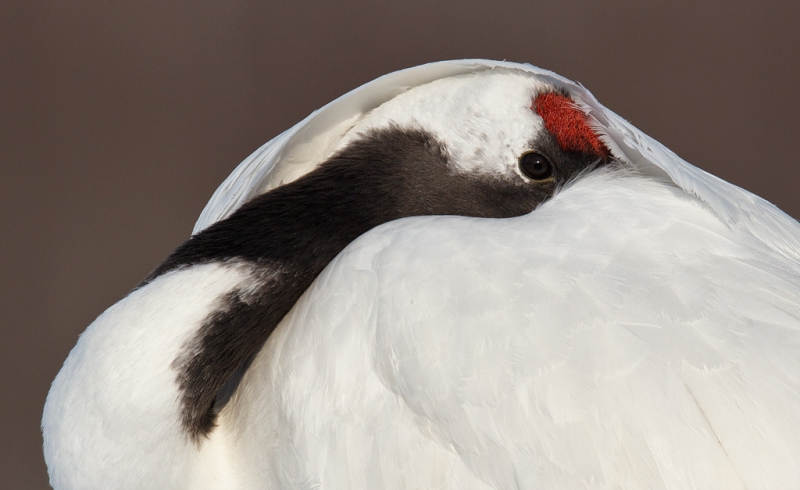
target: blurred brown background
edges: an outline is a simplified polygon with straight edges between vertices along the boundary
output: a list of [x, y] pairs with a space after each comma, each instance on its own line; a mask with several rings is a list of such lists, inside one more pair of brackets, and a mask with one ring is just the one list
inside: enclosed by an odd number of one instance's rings
[[47, 489], [38, 425], [48, 386], [81, 331], [103, 310], [122, 296], [187, 236], [210, 194], [239, 161], [267, 140], [333, 98], [384, 73], [433, 60], [478, 57], [531, 62], [582, 82], [604, 103], [696, 165], [761, 195], [800, 218], [800, 160], [796, 146], [800, 130], [800, 95], [796, 89], [800, 66], [800, 2], [672, 1], [657, 5], [648, 1], [476, 2], [307, 2], [146, 0], [117, 2], [4, 0], [0, 13], [0, 188], [2, 231], [0, 350], [0, 488]]

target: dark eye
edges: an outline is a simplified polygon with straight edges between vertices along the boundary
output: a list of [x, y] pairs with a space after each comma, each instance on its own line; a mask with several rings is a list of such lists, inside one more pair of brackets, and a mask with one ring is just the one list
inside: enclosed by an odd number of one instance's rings
[[553, 169], [551, 163], [545, 157], [538, 153], [533, 152], [529, 152], [522, 155], [519, 159], [519, 167], [524, 175], [534, 180], [545, 180], [551, 177]]

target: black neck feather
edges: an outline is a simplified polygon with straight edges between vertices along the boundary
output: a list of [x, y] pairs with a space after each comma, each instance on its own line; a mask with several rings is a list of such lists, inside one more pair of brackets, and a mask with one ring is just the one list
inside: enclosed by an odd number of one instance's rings
[[226, 219], [197, 234], [182, 245], [144, 281], [143, 286], [169, 271], [206, 263], [228, 263], [252, 267], [257, 292], [233, 290], [223, 298], [221, 306], [207, 318], [196, 336], [174, 363], [182, 396], [183, 427], [197, 443], [213, 429], [218, 411], [227, 402], [250, 363], [277, 325], [328, 263], [354, 239], [380, 224], [406, 216], [444, 214], [484, 217], [511, 217], [529, 212], [553, 193], [556, 183], [532, 186], [522, 182], [472, 178], [456, 172], [448, 165], [446, 149], [426, 132], [392, 129], [378, 132], [351, 145], [302, 178], [254, 198]]

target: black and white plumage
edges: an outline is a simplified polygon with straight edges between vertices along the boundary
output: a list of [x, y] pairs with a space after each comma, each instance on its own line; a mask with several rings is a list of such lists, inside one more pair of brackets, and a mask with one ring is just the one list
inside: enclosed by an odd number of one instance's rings
[[[582, 86], [530, 65], [470, 60], [426, 65], [387, 75], [336, 100], [252, 154], [222, 185], [200, 217], [194, 235], [125, 298], [102, 314], [84, 333], [53, 384], [44, 412], [45, 455], [55, 489], [88, 488], [800, 488], [800, 301], [800, 225], [762, 199], [691, 166], [599, 104]], [[565, 98], [595, 139], [582, 147], [554, 129], [535, 102], [543, 93]], [[519, 164], [531, 151], [550, 161], [550, 172], [528, 173]]]

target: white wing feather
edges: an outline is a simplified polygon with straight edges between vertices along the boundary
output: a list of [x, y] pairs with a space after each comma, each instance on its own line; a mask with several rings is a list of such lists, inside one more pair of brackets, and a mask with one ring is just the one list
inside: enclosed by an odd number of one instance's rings
[[[221, 423], [241, 445], [241, 467], [252, 470], [252, 482], [269, 481], [284, 488], [406, 488], [765, 489], [800, 488], [800, 274], [800, 227], [793, 219], [759, 197], [695, 168], [600, 104], [583, 87], [550, 72], [526, 65], [478, 60], [433, 63], [387, 75], [332, 102], [257, 151], [219, 188], [196, 225], [195, 232], [224, 217], [256, 194], [297, 178], [324, 160], [344, 132], [371, 109], [411, 87], [447, 76], [501, 67], [528, 71], [570, 88], [614, 154], [650, 178], [597, 174], [583, 178], [529, 215], [507, 220], [436, 217], [410, 218], [380, 226], [352, 244], [323, 273], [281, 324], [251, 367]], [[264, 455], [264, 440], [275, 441]]]
[[[645, 178], [595, 175], [585, 178], [527, 216], [504, 220], [440, 217], [409, 218], [379, 227], [353, 243], [330, 265], [282, 323], [248, 373], [243, 385], [250, 388], [273, 380], [258, 396], [241, 398], [240, 411], [255, 415], [238, 432], [255, 468], [269, 461], [281, 487], [394, 488], [768, 489], [800, 488], [800, 291], [797, 269], [777, 252], [741, 237], [747, 234], [727, 226], [704, 203], [678, 189]], [[262, 453], [266, 438], [275, 441], [273, 452]]]

